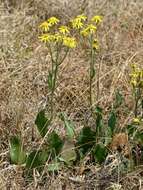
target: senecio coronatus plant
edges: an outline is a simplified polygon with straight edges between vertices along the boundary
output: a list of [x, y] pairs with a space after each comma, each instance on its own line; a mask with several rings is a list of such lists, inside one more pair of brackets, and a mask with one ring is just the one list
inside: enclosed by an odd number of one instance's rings
[[[98, 39], [97, 41], [96, 35], [97, 25], [102, 21], [102, 17], [97, 15], [93, 17], [88, 21], [88, 17], [82, 14], [80, 15], [79, 15], [75, 18], [71, 20], [70, 21], [68, 25], [60, 25], [60, 21], [57, 17], [52, 17], [40, 24], [39, 28], [40, 28], [41, 33], [39, 37], [40, 41], [44, 43], [48, 49], [50, 55], [51, 63], [51, 70], [49, 71], [48, 78], [48, 86], [51, 93], [50, 101], [51, 111], [51, 121], [53, 118], [54, 108], [53, 104], [54, 94], [56, 88], [57, 76], [59, 70], [59, 66], [63, 63], [65, 59], [68, 55], [69, 51], [70, 50], [77, 47], [81, 40], [86, 39], [89, 44], [90, 54], [89, 78], [89, 97], [90, 107], [92, 108], [93, 103], [92, 96], [92, 86], [93, 80], [95, 76], [95, 56], [96, 50], [100, 49], [99, 48]], [[79, 38], [76, 39], [75, 35], [74, 35], [77, 31]]]
[[59, 67], [63, 62], [67, 56], [70, 49], [75, 48], [77, 45], [76, 39], [72, 36], [70, 34], [70, 28], [67, 26], [58, 26], [58, 25], [60, 21], [59, 19], [55, 17], [52, 17], [42, 23], [41, 23], [39, 27], [42, 33], [39, 37], [40, 41], [44, 43], [48, 49], [50, 55], [51, 61], [51, 70], [49, 71], [48, 78], [48, 86], [51, 93], [50, 101], [51, 111], [50, 120], [54, 119], [53, 118], [53, 113], [54, 111], [53, 106], [53, 102], [54, 94], [56, 87], [57, 76], [59, 68]]
[[[84, 15], [78, 15], [76, 18], [71, 21], [72, 25], [72, 27], [78, 31], [80, 35], [80, 38], [78, 38], [82, 41], [86, 41], [89, 47], [90, 52], [89, 61], [90, 65], [89, 66], [89, 101], [91, 110], [92, 112], [93, 104], [93, 97], [92, 88], [93, 80], [95, 76], [95, 56], [96, 52], [99, 48], [99, 44], [97, 38], [97, 34], [96, 34], [98, 23], [99, 25], [102, 21], [102, 16], [97, 15], [92, 17], [88, 22], [88, 18]], [[97, 98], [98, 100], [98, 96], [99, 92], [97, 92]], [[99, 89], [96, 90], [99, 91]]]

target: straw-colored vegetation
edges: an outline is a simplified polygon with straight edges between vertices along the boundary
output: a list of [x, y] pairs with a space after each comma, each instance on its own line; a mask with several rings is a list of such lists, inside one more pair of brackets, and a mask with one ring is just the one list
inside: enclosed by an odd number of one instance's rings
[[66, 0], [62, 1], [44, 0], [1, 0], [0, 5], [0, 72], [1, 76], [0, 83], [0, 130], [1, 134], [0, 143], [0, 189], [8, 189], [17, 190], [26, 189], [30, 190], [37, 189], [41, 190], [48, 189], [54, 190], [67, 189], [127, 190], [139, 190], [143, 189], [142, 167], [143, 161], [143, 41], [143, 0], [120, 0], [116, 1], [106, 0], [76, 0], [72, 1]]

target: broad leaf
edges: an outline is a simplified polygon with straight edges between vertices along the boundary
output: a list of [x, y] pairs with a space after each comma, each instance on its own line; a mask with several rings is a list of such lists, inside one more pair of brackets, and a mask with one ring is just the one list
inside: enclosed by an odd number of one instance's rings
[[63, 145], [63, 142], [59, 135], [54, 131], [50, 133], [48, 137], [49, 150], [51, 151], [53, 157], [54, 157], [60, 153], [58, 152], [60, 152]]
[[26, 162], [26, 167], [30, 169], [34, 168], [38, 168], [44, 165], [46, 162], [48, 158], [49, 154], [47, 150], [35, 150], [31, 152], [28, 156]]
[[93, 154], [96, 161], [101, 164], [104, 160], [105, 162], [106, 157], [108, 152], [106, 147], [104, 145], [100, 143], [99, 145], [98, 143], [93, 151]]
[[126, 125], [128, 126], [126, 127], [128, 132], [129, 133], [127, 134], [132, 136], [135, 132], [137, 129], [135, 125], [129, 124], [130, 125]]
[[116, 115], [114, 111], [111, 111], [110, 116], [109, 114], [108, 127], [110, 127], [110, 128], [112, 132], [112, 135], [115, 129], [116, 123]]
[[96, 136], [96, 132], [94, 131], [89, 127], [84, 127], [81, 131], [77, 139], [77, 146], [79, 146], [80, 151], [84, 154], [88, 151], [93, 147], [94, 144], [95, 146]]
[[50, 122], [45, 116], [45, 110], [41, 110], [37, 115], [35, 122], [36, 125], [39, 132], [42, 137], [44, 137], [46, 134], [48, 130], [48, 126], [50, 123]]
[[72, 121], [68, 120], [67, 116], [63, 113], [61, 113], [60, 116], [61, 120], [63, 121], [65, 125], [64, 125], [66, 130], [67, 136], [69, 139], [73, 139], [75, 135], [74, 127], [74, 123], [73, 125]]
[[69, 165], [69, 164], [73, 163], [76, 159], [77, 155], [76, 154], [74, 143], [71, 141], [69, 141], [68, 139], [66, 140], [65, 141], [62, 149], [59, 160], [64, 162]]
[[137, 131], [134, 137], [134, 140], [138, 142], [138, 143], [142, 145], [143, 143], [143, 131]]
[[20, 141], [19, 137], [15, 136], [11, 138], [10, 141], [10, 158], [12, 163], [15, 164], [24, 164], [26, 159], [26, 154], [23, 148], [23, 146], [21, 140]]
[[47, 168], [49, 172], [54, 172], [59, 170], [60, 168], [60, 163], [56, 162], [54, 163], [48, 164]]
[[107, 127], [105, 131], [104, 145], [106, 146], [110, 144], [112, 140], [112, 133], [111, 128]]

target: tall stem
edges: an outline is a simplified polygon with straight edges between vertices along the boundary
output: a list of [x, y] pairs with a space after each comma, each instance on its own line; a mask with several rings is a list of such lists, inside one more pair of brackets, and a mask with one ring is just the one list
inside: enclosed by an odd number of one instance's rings
[[98, 105], [98, 102], [100, 94], [100, 75], [101, 63], [99, 61], [99, 64], [97, 65], [99, 65], [97, 73], [97, 94], [96, 99]]
[[50, 104], [51, 108], [51, 115], [50, 120], [54, 119], [53, 118], [53, 111], [54, 113], [53, 104], [54, 95], [56, 84], [56, 82], [58, 70], [58, 64], [56, 64], [55, 69], [53, 75], [53, 84], [51, 94], [51, 101], [50, 99], [51, 103], [50, 101], [51, 106]]
[[135, 90], [135, 103], [134, 114], [136, 118], [138, 115], [138, 104], [141, 97], [141, 93], [140, 88], [136, 89]]
[[91, 57], [90, 64], [90, 72], [89, 76], [90, 74], [89, 88], [89, 99], [91, 110], [92, 112], [93, 106], [93, 102], [92, 91], [92, 87], [93, 79], [95, 75], [94, 62], [94, 54], [93, 43], [92, 45], [93, 41], [93, 36], [91, 36], [90, 41], [90, 46], [91, 52], [90, 57], [91, 55], [90, 59]]

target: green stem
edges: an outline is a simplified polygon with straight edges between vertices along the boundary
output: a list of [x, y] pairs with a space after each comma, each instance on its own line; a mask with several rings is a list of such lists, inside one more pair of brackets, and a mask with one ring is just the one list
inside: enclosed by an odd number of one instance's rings
[[99, 63], [98, 66], [99, 64], [97, 75], [97, 94], [96, 98], [97, 104], [98, 104], [100, 93], [100, 75], [101, 63], [99, 61]]
[[93, 79], [95, 74], [94, 71], [95, 73], [94, 66], [94, 51], [92, 43], [93, 43], [93, 36], [91, 36], [90, 43], [91, 54], [90, 57], [91, 55], [90, 66], [90, 71], [89, 76], [90, 74], [89, 88], [89, 95], [90, 93], [89, 99], [91, 110], [92, 112], [93, 106], [93, 102], [92, 91], [92, 87]]
[[135, 90], [135, 103], [134, 114], [136, 118], [138, 115], [138, 104], [141, 97], [141, 93], [140, 88], [136, 89]]
[[64, 55], [62, 59], [60, 61], [60, 56], [62, 48], [62, 43], [57, 43], [55, 49], [56, 47], [55, 52], [55, 53], [54, 55], [52, 49], [50, 45], [48, 47], [51, 59], [52, 66], [51, 70], [52, 76], [52, 87], [50, 97], [50, 122], [53, 120], [54, 112], [54, 95], [56, 87], [56, 83], [57, 79], [58, 69], [59, 67], [65, 59], [69, 50], [69, 48], [66, 50]]
[[65, 59], [69, 51], [69, 48], [67, 48], [67, 51], [66, 49], [65, 54], [59, 63], [59, 65], [61, 65]]
[[[59, 56], [61, 52], [61, 47], [62, 49], [61, 43], [59, 44], [57, 44], [56, 57], [55, 62], [54, 60], [51, 56], [52, 64], [52, 77], [53, 75], [52, 80], [52, 84], [51, 97], [50, 104], [51, 108], [51, 112], [50, 121], [54, 120], [53, 119], [54, 111], [54, 104], [53, 102], [54, 98], [54, 94], [56, 87], [57, 76], [58, 70], [58, 66], [60, 65], [59, 62]], [[52, 54], [51, 55], [52, 57]]]
[[52, 121], [53, 117], [53, 113], [54, 111], [53, 107], [55, 107], [53, 105], [54, 95], [56, 84], [57, 77], [58, 69], [58, 64], [56, 64], [55, 69], [53, 75], [54, 73], [53, 80], [53, 84], [51, 94], [51, 103], [50, 101], [51, 107], [51, 116], [50, 120]]

